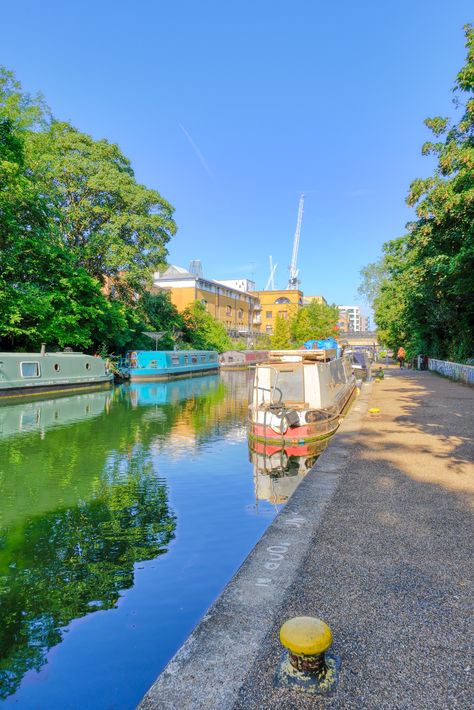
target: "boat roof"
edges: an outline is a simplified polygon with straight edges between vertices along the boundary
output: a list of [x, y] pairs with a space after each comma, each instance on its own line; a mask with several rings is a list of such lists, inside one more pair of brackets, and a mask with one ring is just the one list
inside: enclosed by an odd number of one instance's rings
[[270, 360], [279, 361], [306, 361], [304, 362], [313, 361], [324, 361], [335, 358], [337, 354], [336, 348], [331, 349], [327, 348], [328, 349], [318, 349], [308, 350], [304, 349], [286, 350], [273, 350], [269, 352], [269, 356]]
[[82, 352], [76, 351], [62, 351], [48, 352], [42, 353], [39, 351], [35, 352], [4, 352], [0, 353], [0, 358], [18, 357], [35, 358], [49, 356], [59, 357], [60, 356], [65, 356], [78, 355], [86, 357], [93, 357], [90, 355]]
[[141, 350], [131, 349], [126, 352], [128, 353], [145, 354], [152, 355], [165, 354], [165, 355], [188, 354], [199, 353], [197, 354], [211, 353], [215, 353], [218, 351], [208, 350], [176, 350], [166, 351], [162, 350], [158, 351], [146, 350]]

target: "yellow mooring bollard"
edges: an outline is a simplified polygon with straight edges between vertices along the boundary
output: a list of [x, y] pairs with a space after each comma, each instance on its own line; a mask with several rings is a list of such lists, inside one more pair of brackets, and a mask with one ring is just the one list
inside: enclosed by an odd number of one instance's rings
[[332, 642], [332, 634], [328, 625], [323, 621], [315, 617], [302, 616], [291, 619], [284, 623], [280, 630], [280, 641], [287, 650], [284, 655], [276, 676], [276, 680], [279, 685], [296, 686], [309, 693], [327, 694], [332, 691], [335, 686], [340, 665], [339, 659], [328, 652]]

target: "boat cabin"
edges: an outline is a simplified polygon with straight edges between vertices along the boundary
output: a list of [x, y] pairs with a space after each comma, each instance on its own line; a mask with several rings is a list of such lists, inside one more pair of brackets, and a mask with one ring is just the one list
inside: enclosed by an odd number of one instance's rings
[[127, 353], [121, 369], [131, 380], [142, 380], [165, 379], [180, 376], [189, 376], [197, 372], [208, 372], [218, 369], [218, 354], [214, 351], [199, 351], [193, 350], [185, 351], [144, 351], [134, 350]]
[[334, 406], [340, 396], [344, 396], [348, 385], [353, 378], [349, 357], [336, 358], [336, 350], [316, 350], [272, 351], [267, 362], [257, 365], [254, 384], [253, 405], [258, 407], [264, 405], [283, 403], [288, 406], [304, 410], [325, 408]]

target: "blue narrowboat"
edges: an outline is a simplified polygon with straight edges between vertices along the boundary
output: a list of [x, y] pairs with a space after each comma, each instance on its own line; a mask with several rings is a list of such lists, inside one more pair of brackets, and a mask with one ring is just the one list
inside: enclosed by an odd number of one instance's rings
[[194, 350], [184, 351], [136, 351], [128, 351], [121, 369], [124, 376], [133, 381], [165, 380], [180, 377], [188, 377], [218, 370], [218, 353], [213, 351], [198, 351]]

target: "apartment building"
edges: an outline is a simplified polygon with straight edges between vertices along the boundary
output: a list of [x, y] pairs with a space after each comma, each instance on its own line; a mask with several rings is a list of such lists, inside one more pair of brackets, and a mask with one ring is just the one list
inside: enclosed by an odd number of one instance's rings
[[303, 305], [309, 305], [312, 301], [316, 301], [318, 304], [327, 306], [328, 304], [326, 300], [323, 296], [319, 295], [314, 295], [316, 296], [303, 296]]
[[163, 272], [155, 272], [154, 277], [154, 287], [169, 291], [172, 302], [181, 313], [189, 305], [199, 300], [211, 314], [225, 326], [228, 334], [234, 337], [241, 335], [255, 336], [259, 334], [259, 329], [254, 322], [254, 315], [258, 308], [258, 296], [244, 291], [221, 282], [204, 278], [200, 273], [193, 273], [181, 267], [172, 264]]
[[292, 310], [303, 306], [303, 292], [299, 290], [275, 290], [253, 291], [252, 295], [256, 297], [258, 302], [254, 316], [254, 325], [259, 328], [262, 334], [272, 335], [274, 331], [277, 316], [279, 315], [288, 318]]
[[346, 323], [346, 330], [343, 332], [360, 332], [366, 329], [367, 323], [367, 319], [361, 316], [360, 306], [356, 305], [341, 305], [338, 306], [340, 317], [340, 321]]

